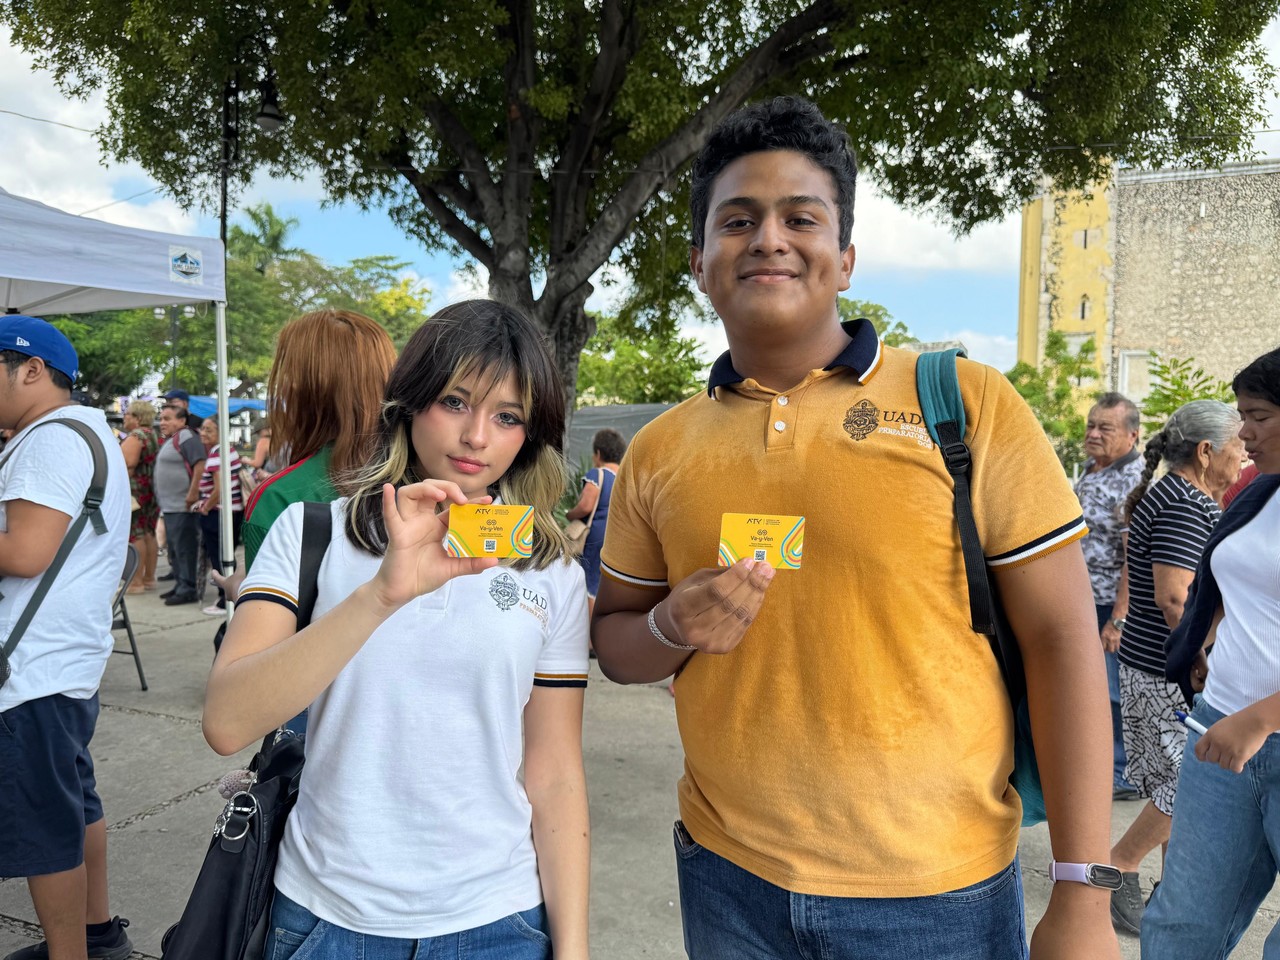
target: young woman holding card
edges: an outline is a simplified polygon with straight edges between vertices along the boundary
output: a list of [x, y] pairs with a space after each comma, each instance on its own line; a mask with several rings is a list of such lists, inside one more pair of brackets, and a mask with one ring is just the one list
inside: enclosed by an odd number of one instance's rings
[[[510, 307], [479, 299], [447, 307], [412, 335], [389, 379], [373, 459], [349, 487], [355, 493], [332, 504], [333, 536], [320, 570], [312, 624], [295, 631], [303, 505], [290, 506], [272, 527], [248, 577], [208, 686], [203, 728], [210, 744], [223, 755], [242, 749], [310, 705], [307, 757], [299, 794], [281, 845], [267, 956], [406, 958], [436, 949], [481, 958], [587, 957], [588, 818], [581, 748], [582, 705], [587, 669], [586, 593], [581, 567], [572, 562], [552, 512], [565, 484], [563, 395], [553, 361], [532, 323]], [[448, 556], [443, 547], [450, 505], [496, 501], [534, 507], [533, 555], [513, 562]]]

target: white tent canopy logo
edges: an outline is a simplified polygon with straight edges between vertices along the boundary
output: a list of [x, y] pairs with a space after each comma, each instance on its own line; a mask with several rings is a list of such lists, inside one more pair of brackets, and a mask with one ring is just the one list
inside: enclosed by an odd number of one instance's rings
[[203, 277], [202, 256], [199, 250], [178, 246], [171, 246], [169, 251], [170, 269], [170, 277], [171, 281], [192, 285], [203, 285]]

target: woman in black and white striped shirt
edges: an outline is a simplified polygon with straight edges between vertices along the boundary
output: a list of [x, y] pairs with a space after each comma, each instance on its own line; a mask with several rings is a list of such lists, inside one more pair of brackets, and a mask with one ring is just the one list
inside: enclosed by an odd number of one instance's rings
[[[1174, 712], [1184, 705], [1179, 687], [1165, 680], [1164, 641], [1180, 620], [1188, 590], [1205, 545], [1220, 516], [1219, 499], [1239, 476], [1245, 449], [1238, 436], [1240, 417], [1231, 406], [1211, 399], [1182, 405], [1145, 447], [1146, 466], [1140, 482], [1126, 501], [1129, 607], [1119, 651], [1122, 712], [1128, 779], [1149, 801], [1112, 851], [1112, 861], [1123, 873], [1124, 886], [1112, 894], [1112, 918], [1117, 929], [1138, 934], [1145, 906], [1136, 871], [1147, 853], [1168, 841], [1178, 776], [1186, 735]], [[1168, 466], [1168, 473], [1152, 486], [1151, 480], [1161, 461]]]

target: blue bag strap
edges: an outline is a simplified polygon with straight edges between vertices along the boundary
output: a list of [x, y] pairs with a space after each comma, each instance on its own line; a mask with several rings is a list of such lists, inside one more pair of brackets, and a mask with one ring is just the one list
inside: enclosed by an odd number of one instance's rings
[[930, 434], [935, 443], [942, 444], [936, 425], [948, 421], [956, 423], [956, 431], [962, 439], [966, 429], [965, 414], [956, 371], [955, 357], [967, 357], [964, 349], [954, 348], [949, 350], [928, 352], [919, 355], [916, 369], [917, 389], [923, 415]]
[[[926, 426], [942, 454], [953, 483], [954, 512], [959, 530], [970, 601], [971, 625], [975, 632], [995, 638], [994, 603], [985, 559], [973, 514], [970, 489], [971, 452], [964, 441], [965, 419], [955, 360], [965, 352], [959, 349], [921, 353], [917, 359], [916, 376], [918, 397]], [[997, 655], [1003, 665], [1005, 659], [997, 648]]]

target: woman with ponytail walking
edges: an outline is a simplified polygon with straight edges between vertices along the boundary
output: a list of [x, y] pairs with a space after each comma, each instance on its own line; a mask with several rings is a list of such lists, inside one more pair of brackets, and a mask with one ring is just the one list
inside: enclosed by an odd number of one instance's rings
[[[1165, 681], [1165, 640], [1181, 619], [1188, 590], [1205, 545], [1220, 516], [1219, 499], [1239, 476], [1245, 449], [1238, 435], [1241, 419], [1234, 409], [1219, 401], [1201, 399], [1181, 406], [1146, 446], [1143, 477], [1125, 502], [1130, 603], [1119, 650], [1124, 745], [1127, 759], [1126, 779], [1149, 801], [1112, 851], [1112, 863], [1122, 871], [1124, 886], [1112, 894], [1112, 920], [1118, 930], [1139, 934], [1145, 905], [1139, 885], [1138, 867], [1148, 852], [1167, 843], [1186, 732], [1173, 713], [1184, 705], [1178, 686]], [[1169, 471], [1153, 485], [1152, 478], [1162, 461]]]

